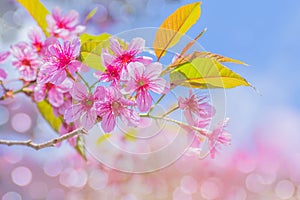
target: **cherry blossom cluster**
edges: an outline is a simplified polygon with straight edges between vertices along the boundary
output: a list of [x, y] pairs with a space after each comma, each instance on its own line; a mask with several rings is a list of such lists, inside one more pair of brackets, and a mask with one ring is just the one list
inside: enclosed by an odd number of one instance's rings
[[89, 130], [93, 128], [95, 124], [100, 123], [104, 132], [108, 133], [113, 132], [119, 119], [129, 126], [136, 127], [140, 126], [143, 117], [153, 118], [173, 121], [166, 116], [176, 109], [183, 110], [186, 122], [175, 122], [189, 133], [197, 137], [197, 147], [192, 147], [190, 152], [198, 152], [200, 143], [206, 138], [210, 145], [211, 156], [214, 157], [220, 144], [229, 145], [231, 135], [224, 130], [227, 123], [227, 119], [219, 123], [211, 131], [207, 129], [215, 113], [214, 107], [208, 102], [207, 97], [196, 95], [191, 89], [189, 97], [179, 97], [176, 108], [161, 116], [152, 116], [151, 111], [155, 106], [153, 94], [165, 96], [173, 89], [168, 81], [161, 75], [164, 67], [162, 63], [154, 61], [151, 57], [141, 56], [145, 48], [145, 40], [141, 38], [133, 38], [129, 44], [114, 37], [110, 38], [110, 47], [102, 50], [101, 59], [105, 71], [95, 71], [94, 76], [96, 84], [89, 85], [88, 81], [83, 78], [82, 74], [87, 72], [90, 68], [82, 63], [79, 58], [81, 46], [79, 36], [86, 28], [79, 24], [77, 11], [71, 11], [64, 15], [59, 8], [54, 8], [51, 16], [47, 15], [48, 30], [50, 37], [46, 37], [40, 28], [36, 27], [30, 30], [28, 36], [28, 42], [20, 42], [11, 46], [10, 51], [1, 53], [0, 62], [4, 62], [8, 56], [12, 56], [12, 64], [19, 73], [19, 79], [23, 84], [21, 90], [13, 91], [7, 88], [6, 83], [7, 73], [0, 67], [0, 81], [3, 92], [1, 99], [10, 98], [17, 93], [22, 92], [31, 97], [34, 102], [46, 101], [51, 105], [56, 116], [64, 120], [58, 133], [64, 134], [81, 127]]

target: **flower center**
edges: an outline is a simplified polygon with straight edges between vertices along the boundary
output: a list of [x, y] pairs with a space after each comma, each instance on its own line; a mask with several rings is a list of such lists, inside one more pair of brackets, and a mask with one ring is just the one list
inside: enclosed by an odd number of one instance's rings
[[23, 59], [21, 63], [23, 64], [21, 65], [30, 66], [30, 64], [31, 64], [29, 60], [25, 59]]
[[86, 104], [87, 107], [91, 107], [93, 105], [93, 101], [91, 100], [87, 100], [85, 104]]
[[118, 102], [113, 102], [112, 105], [113, 110], [118, 110], [120, 107], [120, 103]]
[[121, 59], [122, 63], [127, 64], [131, 61], [132, 57], [131, 55], [125, 54], [123, 55], [122, 55]]

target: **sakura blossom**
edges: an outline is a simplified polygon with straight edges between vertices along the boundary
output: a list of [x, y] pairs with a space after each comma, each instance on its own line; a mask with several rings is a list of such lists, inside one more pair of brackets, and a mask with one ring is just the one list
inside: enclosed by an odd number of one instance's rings
[[149, 94], [150, 91], [154, 92], [158, 94], [162, 94], [165, 90], [165, 89], [169, 87], [167, 81], [164, 79], [159, 77], [159, 76], [162, 71], [162, 66], [159, 62], [152, 63], [146, 66], [144, 64], [137, 62], [133, 62], [128, 65], [128, 71], [129, 77], [130, 77], [126, 87], [125, 90], [129, 92], [136, 92], [136, 97], [137, 105], [139, 109], [141, 112], [148, 112], [152, 104], [152, 98], [150, 92]]
[[28, 36], [29, 39], [33, 48], [36, 52], [40, 52], [44, 46], [44, 40], [43, 42], [44, 38], [43, 40], [44, 35], [41, 29], [41, 28], [34, 26], [36, 27], [32, 27], [29, 29]]
[[78, 26], [79, 20], [79, 15], [77, 11], [73, 10], [69, 11], [68, 13], [64, 15], [59, 7], [55, 7], [52, 12], [52, 15], [48, 15], [46, 18], [48, 25], [48, 30], [51, 35], [52, 36], [61, 38], [65, 40], [75, 39], [73, 38], [77, 37], [77, 35], [81, 33], [85, 30], [85, 26], [79, 25]]
[[14, 57], [16, 59], [12, 64], [17, 68], [20, 73], [20, 78], [24, 79], [26, 81], [32, 81], [36, 80], [37, 76], [37, 70], [39, 67], [41, 63], [40, 58], [39, 60], [38, 56], [27, 43], [23, 42], [15, 45], [11, 46], [11, 53]]
[[140, 55], [143, 51], [145, 46], [145, 40], [141, 38], [133, 38], [130, 43], [129, 43], [127, 48], [125, 47], [122, 48], [119, 41], [115, 38], [111, 38], [110, 41], [110, 48], [112, 51], [114, 55], [109, 54], [108, 51], [103, 51], [102, 55], [102, 59], [104, 63], [105, 66], [113, 65], [114, 66], [115, 65], [121, 68], [125, 78], [127, 78], [127, 65], [132, 62], [138, 62], [142, 63], [146, 65], [150, 64], [152, 62], [152, 58], [145, 56], [138, 56], [139, 53]]
[[82, 65], [82, 63], [75, 59], [79, 56], [80, 48], [80, 42], [78, 38], [71, 41], [67, 41], [62, 44], [60, 44], [58, 40], [53, 44], [48, 47], [48, 52], [47, 57], [44, 57], [45, 63], [41, 66], [39, 79], [38, 80], [39, 83], [45, 83], [50, 82], [54, 84], [60, 84], [69, 76], [73, 77], [76, 71], [78, 71]]
[[208, 138], [210, 147], [210, 154], [212, 158], [215, 158], [215, 154], [219, 151], [218, 150], [217, 148], [221, 146], [219, 145], [230, 145], [231, 139], [231, 134], [226, 131], [225, 128], [226, 127], [229, 120], [230, 119], [226, 118], [215, 125], [215, 126]]
[[116, 65], [108, 65], [105, 71], [106, 72], [102, 72], [98, 71], [94, 73], [94, 76], [100, 80], [100, 81], [107, 82], [112, 82], [112, 85], [116, 86], [117, 84], [118, 86], [121, 76], [121, 74], [122, 68]]
[[84, 128], [88, 130], [92, 128], [94, 125], [96, 121], [97, 115], [96, 111], [95, 102], [102, 99], [103, 93], [104, 88], [100, 87], [99, 86], [96, 90], [95, 95], [89, 93], [87, 88], [83, 83], [79, 82], [78, 82], [73, 85], [73, 87], [70, 92], [71, 95], [76, 102], [76, 103], [71, 106], [71, 107], [67, 109], [64, 116], [67, 123], [73, 122], [79, 119], [81, 120], [81, 123]]
[[7, 78], [7, 74], [4, 70], [0, 68], [0, 80], [3, 80]]
[[98, 114], [102, 119], [101, 125], [103, 130], [108, 133], [112, 131], [116, 125], [117, 119], [119, 117], [130, 126], [137, 126], [139, 123], [140, 117], [137, 112], [132, 109], [131, 107], [135, 105], [133, 101], [124, 98], [118, 88], [112, 86], [110, 87], [105, 89], [105, 98], [101, 101], [96, 102], [96, 109]]
[[49, 82], [44, 84], [42, 83], [37, 85], [34, 90], [34, 98], [37, 102], [41, 101], [45, 99], [47, 94], [47, 96], [48, 100], [51, 105], [55, 107], [61, 107], [65, 100], [64, 97], [64, 93], [68, 92], [71, 89], [72, 85], [72, 81], [68, 79], [66, 79], [63, 83], [59, 85], [55, 85]]
[[207, 97], [205, 96], [196, 96], [191, 89], [189, 92], [189, 97], [187, 98], [179, 97], [178, 100], [179, 109], [184, 110], [184, 114], [187, 121], [190, 125], [194, 125], [202, 127], [204, 126], [199, 124], [203, 123], [207, 124], [207, 119], [208, 119], [212, 118], [215, 113], [215, 111], [214, 107], [210, 105], [207, 101]]

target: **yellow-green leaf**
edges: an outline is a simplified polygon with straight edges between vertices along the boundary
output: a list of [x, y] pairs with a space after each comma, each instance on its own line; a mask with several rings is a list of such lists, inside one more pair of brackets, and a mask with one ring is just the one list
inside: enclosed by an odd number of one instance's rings
[[223, 65], [219, 62], [213, 59], [209, 58], [196, 58], [190, 62], [181, 65], [173, 70], [170, 75], [171, 82], [176, 85], [181, 85], [186, 87], [199, 88], [233, 88], [239, 86], [251, 86], [244, 78], [239, 75]]
[[188, 54], [181, 57], [176, 60], [175, 62], [168, 66], [168, 68], [173, 68], [180, 65], [185, 63], [190, 62], [194, 59], [197, 58], [210, 58], [219, 62], [228, 62], [248, 66], [247, 64], [239, 60], [238, 60], [220, 55], [209, 52], [200, 52], [196, 51], [191, 54]]
[[17, 0], [30, 14], [35, 20], [41, 28], [47, 37], [49, 34], [46, 29], [47, 29], [47, 26], [46, 17], [49, 13], [49, 12], [42, 3], [38, 0]]
[[85, 23], [89, 21], [96, 13], [98, 9], [98, 7], [96, 7], [86, 16], [85, 21]]
[[107, 133], [102, 135], [97, 139], [97, 145], [99, 145], [110, 137], [111, 137], [111, 134]]
[[80, 136], [78, 136], [76, 142], [75, 149], [84, 160], [87, 161], [86, 154], [85, 142], [84, 137]]
[[156, 34], [155, 41], [154, 39], [153, 47], [157, 57], [159, 59], [165, 54], [167, 49], [175, 45], [180, 39], [191, 27], [191, 26], [195, 24], [199, 18], [201, 13], [201, 7], [200, 9], [201, 2], [195, 2], [197, 3], [188, 4], [179, 8], [164, 21], [159, 28]]
[[82, 62], [86, 65], [100, 71], [104, 71], [104, 67], [101, 60], [101, 55], [103, 48], [108, 48], [110, 44], [109, 43], [109, 37], [110, 39], [111, 35], [107, 33], [104, 33], [97, 36], [87, 34], [83, 34], [80, 36], [81, 44], [81, 48], [80, 57]]
[[58, 117], [55, 116], [53, 110], [52, 106], [46, 101], [42, 101], [37, 103], [37, 107], [43, 117], [56, 132], [58, 132], [60, 127], [62, 123], [62, 119]]

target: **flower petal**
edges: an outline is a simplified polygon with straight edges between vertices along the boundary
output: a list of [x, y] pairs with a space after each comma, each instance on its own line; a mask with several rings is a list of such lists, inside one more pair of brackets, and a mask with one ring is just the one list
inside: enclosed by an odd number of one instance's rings
[[112, 113], [108, 113], [102, 117], [102, 121], [101, 125], [103, 130], [107, 133], [111, 132], [114, 128], [116, 124], [116, 118]]

